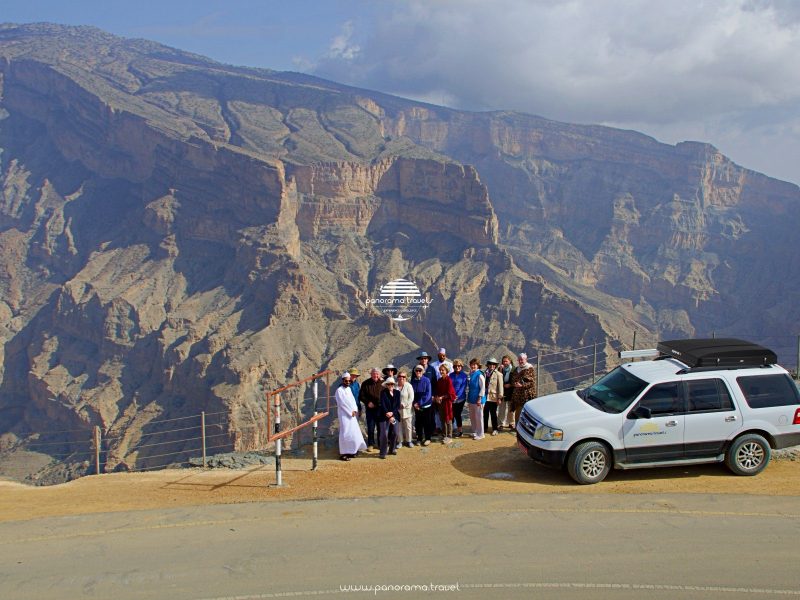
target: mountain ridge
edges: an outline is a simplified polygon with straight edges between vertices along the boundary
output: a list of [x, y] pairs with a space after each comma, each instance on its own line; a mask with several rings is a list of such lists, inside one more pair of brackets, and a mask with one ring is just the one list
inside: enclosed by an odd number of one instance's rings
[[[777, 251], [792, 252], [800, 189], [735, 165], [710, 145], [696, 142], [667, 145], [643, 134], [599, 126], [565, 124], [515, 112], [472, 113], [425, 104], [293, 74], [224, 65], [149, 42], [130, 41], [85, 28], [0, 25], [0, 250], [0, 429], [23, 438], [56, 422], [87, 430], [96, 425], [119, 436], [109, 458], [109, 469], [153, 464], [140, 440], [151, 420], [209, 411], [226, 413], [229, 448], [242, 451], [265, 446], [263, 391], [323, 369], [378, 366], [394, 360], [412, 362], [417, 350], [444, 346], [459, 356], [570, 348], [598, 342], [606, 355], [632, 327], [653, 337], [689, 336], [708, 331], [728, 332], [756, 313], [765, 332], [785, 332], [800, 315], [787, 299], [797, 292], [800, 266], [788, 260], [780, 283], [766, 266]], [[430, 308], [400, 326], [367, 302], [387, 280], [409, 278], [431, 299]]]

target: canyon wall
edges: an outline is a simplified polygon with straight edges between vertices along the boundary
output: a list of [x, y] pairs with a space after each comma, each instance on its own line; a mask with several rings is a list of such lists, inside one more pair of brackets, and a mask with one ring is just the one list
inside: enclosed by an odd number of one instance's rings
[[[260, 449], [266, 445], [265, 392], [321, 370], [412, 363], [417, 352], [445, 345], [453, 357], [554, 350], [600, 343], [604, 352], [633, 326], [656, 337], [756, 326], [781, 333], [797, 321], [797, 262], [791, 260], [799, 194], [796, 187], [736, 166], [709, 145], [690, 143], [668, 146], [634, 132], [565, 124], [513, 113], [462, 113], [347, 87], [301, 75], [232, 67], [145, 41], [123, 40], [91, 28], [0, 25], [0, 432], [21, 440], [38, 431], [68, 430], [83, 438], [97, 425], [108, 439], [107, 470], [151, 466], [156, 452], [142, 442], [165, 419], [188, 418], [203, 411], [220, 415], [223, 449]], [[398, 324], [368, 301], [388, 280], [412, 279], [431, 303], [413, 319]], [[769, 267], [776, 259], [784, 276], [777, 280]]]

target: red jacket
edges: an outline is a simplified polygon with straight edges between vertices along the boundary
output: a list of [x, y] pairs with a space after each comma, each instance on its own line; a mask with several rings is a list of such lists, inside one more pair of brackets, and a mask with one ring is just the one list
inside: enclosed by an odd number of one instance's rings
[[446, 376], [440, 378], [434, 382], [434, 388], [433, 395], [435, 399], [438, 397], [445, 397], [441, 400], [446, 400], [452, 403], [456, 398], [455, 390], [450, 377]]

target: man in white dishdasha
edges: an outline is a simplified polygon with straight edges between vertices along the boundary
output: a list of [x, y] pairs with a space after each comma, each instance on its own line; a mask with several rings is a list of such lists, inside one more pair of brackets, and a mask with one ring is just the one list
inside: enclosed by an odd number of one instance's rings
[[356, 456], [359, 451], [367, 449], [358, 421], [358, 407], [350, 389], [351, 375], [346, 371], [341, 377], [341, 385], [337, 390], [335, 396], [337, 404], [339, 425], [339, 451], [341, 460], [348, 461]]

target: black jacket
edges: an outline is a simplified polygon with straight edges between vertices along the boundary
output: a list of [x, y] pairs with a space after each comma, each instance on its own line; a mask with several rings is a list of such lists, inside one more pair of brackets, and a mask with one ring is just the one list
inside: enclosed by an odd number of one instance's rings
[[381, 392], [380, 401], [380, 409], [377, 415], [377, 421], [381, 422], [389, 420], [386, 415], [387, 412], [392, 412], [395, 419], [399, 419], [401, 406], [400, 391], [395, 389], [390, 393], [388, 388], [386, 388]]

